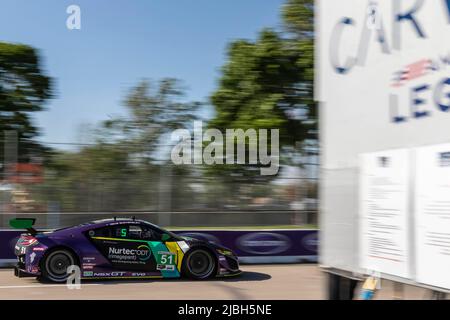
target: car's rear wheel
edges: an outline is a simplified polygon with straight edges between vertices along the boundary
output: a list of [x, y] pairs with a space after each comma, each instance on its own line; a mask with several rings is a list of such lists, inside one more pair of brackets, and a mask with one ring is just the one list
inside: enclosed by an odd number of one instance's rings
[[217, 262], [215, 258], [210, 251], [202, 248], [194, 249], [189, 252], [183, 261], [183, 274], [188, 277], [192, 279], [200, 280], [209, 278], [213, 276], [216, 269]]
[[70, 251], [63, 249], [58, 249], [50, 252], [45, 258], [41, 265], [42, 277], [47, 280], [60, 283], [66, 281], [69, 276], [70, 275], [66, 273], [69, 266], [76, 265], [76, 260], [74, 256]]

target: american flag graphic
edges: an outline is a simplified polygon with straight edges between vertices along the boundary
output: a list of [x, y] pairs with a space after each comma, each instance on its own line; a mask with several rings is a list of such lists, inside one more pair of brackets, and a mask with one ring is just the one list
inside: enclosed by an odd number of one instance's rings
[[395, 87], [399, 87], [403, 86], [407, 82], [420, 77], [426, 75], [430, 69], [431, 65], [431, 59], [423, 59], [419, 61], [411, 64], [407, 66], [403, 69], [395, 73], [392, 86]]

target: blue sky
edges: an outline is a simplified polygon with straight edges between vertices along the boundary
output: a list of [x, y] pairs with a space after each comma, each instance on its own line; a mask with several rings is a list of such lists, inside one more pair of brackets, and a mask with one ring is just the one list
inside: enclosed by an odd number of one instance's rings
[[[0, 0], [0, 41], [28, 44], [39, 49], [42, 55], [46, 72], [56, 80], [56, 98], [50, 101], [45, 112], [40, 112], [36, 117], [36, 122], [42, 132], [41, 141], [58, 142], [80, 142], [84, 125], [97, 123], [112, 115], [123, 114], [125, 110], [121, 102], [127, 90], [141, 78], [158, 79], [165, 77], [174, 77], [183, 80], [188, 89], [187, 98], [194, 100], [205, 100], [216, 86], [220, 68], [225, 60], [226, 47], [230, 40], [241, 38], [254, 39], [262, 27], [279, 27], [280, 21], [279, 9], [284, 0], [83, 0], [41, 0], [37, 1], [13, 0]], [[82, 30], [67, 30], [66, 25], [66, 8], [73, 3], [81, 7]]]

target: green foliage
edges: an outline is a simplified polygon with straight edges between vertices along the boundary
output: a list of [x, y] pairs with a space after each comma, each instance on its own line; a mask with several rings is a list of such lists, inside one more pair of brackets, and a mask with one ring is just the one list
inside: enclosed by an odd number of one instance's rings
[[[200, 103], [183, 101], [183, 91], [178, 80], [168, 78], [155, 83], [143, 80], [130, 89], [124, 101], [128, 116], [106, 120], [97, 132], [95, 143], [76, 152], [68, 153], [56, 153], [50, 166], [47, 166], [45, 182], [38, 190], [43, 200], [61, 202], [61, 211], [88, 210], [158, 210], [164, 192], [170, 193], [171, 209], [191, 207], [218, 208], [226, 204], [236, 208], [255, 198], [273, 197], [275, 186], [267, 187], [266, 182], [274, 177], [261, 176], [257, 166], [224, 165], [206, 169], [198, 166], [176, 167], [154, 161], [172, 130], [190, 127]], [[287, 0], [281, 11], [283, 22], [283, 30], [263, 29], [255, 40], [234, 40], [228, 47], [227, 61], [223, 66], [217, 89], [211, 96], [211, 102], [217, 113], [207, 126], [224, 131], [228, 128], [280, 129], [280, 142], [284, 152], [281, 157], [285, 163], [296, 156], [296, 147], [305, 141], [316, 140], [316, 106], [313, 100], [314, 58], [313, 26], [313, 0]]]
[[186, 127], [196, 118], [195, 113], [200, 106], [200, 102], [181, 102], [184, 95], [179, 79], [166, 78], [160, 81], [156, 88], [152, 89], [152, 84], [146, 80], [142, 80], [134, 87], [129, 92], [125, 99], [124, 104], [127, 109], [129, 116], [109, 120], [103, 123], [103, 130], [100, 135], [100, 141], [109, 141], [126, 147], [130, 153], [138, 153], [141, 155], [145, 155], [148, 160], [154, 158], [154, 152], [158, 150], [164, 137], [173, 130]]
[[[51, 162], [46, 167], [46, 174], [43, 185], [35, 187], [41, 201], [59, 203], [62, 211], [78, 211], [159, 210], [160, 189], [165, 180], [171, 179], [160, 172], [170, 164], [154, 162], [156, 154], [165, 143], [164, 138], [173, 129], [188, 127], [200, 103], [192, 102], [182, 102], [183, 92], [179, 82], [174, 79], [162, 79], [154, 90], [149, 81], [141, 81], [131, 89], [124, 100], [124, 104], [128, 112], [128, 116], [115, 118], [104, 122], [95, 133], [95, 142], [75, 152], [55, 152]], [[187, 174], [186, 168], [177, 168], [172, 171], [178, 176], [178, 181], [174, 181], [174, 203], [177, 199], [176, 191], [187, 189], [182, 177]]]
[[282, 8], [282, 16], [284, 23], [284, 27], [287, 32], [297, 40], [304, 39], [312, 38], [314, 30], [314, 0], [288, 0], [286, 4]]
[[[209, 124], [210, 127], [217, 128], [223, 131], [228, 128], [280, 129], [280, 147], [290, 147], [295, 146], [307, 140], [316, 139], [316, 107], [313, 98], [314, 60], [313, 31], [313, 1], [299, 0], [288, 0], [282, 9], [284, 32], [279, 32], [269, 29], [262, 30], [255, 41], [243, 40], [238, 40], [231, 43], [228, 49], [228, 60], [222, 68], [222, 72], [217, 90], [211, 95], [211, 102], [215, 108], [216, 114]], [[230, 168], [223, 166], [218, 166], [220, 175], [230, 175], [230, 170], [241, 175], [247, 172], [256, 172], [251, 166], [237, 166]]]
[[62, 211], [96, 211], [126, 209], [130, 207], [135, 208], [144, 203], [148, 203], [150, 198], [145, 192], [153, 187], [151, 182], [158, 173], [155, 168], [148, 166], [135, 166], [128, 161], [128, 152], [114, 145], [98, 144], [83, 148], [77, 152], [61, 152], [55, 153], [50, 162], [46, 167], [44, 183], [34, 188], [41, 201], [58, 203]]
[[[28, 157], [34, 153], [40, 153], [45, 149], [33, 140], [38, 134], [38, 129], [32, 124], [31, 113], [43, 110], [43, 107], [46, 100], [52, 97], [52, 90], [51, 79], [44, 74], [42, 69], [40, 57], [35, 49], [26, 45], [5, 43], [1, 41], [0, 46], [0, 130], [2, 137], [5, 130], [12, 130], [16, 131], [19, 139], [19, 157], [22, 161], [26, 161]], [[0, 148], [0, 154], [3, 155], [3, 148]]]

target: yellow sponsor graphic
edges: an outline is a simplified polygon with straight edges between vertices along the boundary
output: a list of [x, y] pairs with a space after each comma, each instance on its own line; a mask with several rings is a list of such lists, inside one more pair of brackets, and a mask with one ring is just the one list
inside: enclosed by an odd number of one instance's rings
[[176, 254], [177, 260], [177, 268], [180, 273], [181, 271], [181, 266], [184, 255], [183, 251], [182, 251], [177, 242], [166, 242], [165, 244], [169, 251]]

